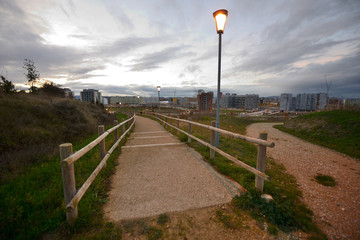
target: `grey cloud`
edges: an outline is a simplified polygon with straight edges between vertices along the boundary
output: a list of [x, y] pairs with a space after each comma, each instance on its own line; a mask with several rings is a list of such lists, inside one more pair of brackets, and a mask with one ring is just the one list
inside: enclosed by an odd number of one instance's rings
[[182, 55], [185, 55], [180, 53], [177, 53], [183, 48], [181, 47], [171, 47], [165, 49], [161, 51], [151, 53], [144, 56], [134, 61], [138, 62], [133, 65], [132, 66], [131, 71], [141, 71], [159, 68], [162, 63], [166, 63], [170, 60], [177, 58]]

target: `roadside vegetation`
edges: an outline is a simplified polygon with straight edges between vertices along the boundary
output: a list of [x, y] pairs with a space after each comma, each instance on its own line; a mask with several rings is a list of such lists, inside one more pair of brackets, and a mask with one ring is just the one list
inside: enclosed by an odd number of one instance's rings
[[360, 140], [360, 110], [333, 110], [331, 111], [327, 111], [307, 114], [296, 118], [284, 123], [284, 125], [280, 125], [274, 126], [278, 129], [296, 136], [312, 143], [323, 146], [348, 155], [355, 158], [360, 159], [360, 150], [359, 146]]
[[[79, 203], [79, 216], [74, 227], [69, 227], [66, 222], [61, 171], [58, 145], [64, 142], [71, 142], [75, 151], [79, 150], [97, 137], [97, 124], [105, 124], [106, 128], [111, 127], [115, 118], [119, 120], [128, 117], [123, 114], [109, 115], [101, 105], [88, 104], [64, 98], [50, 97], [45, 97], [41, 94], [15, 93], [11, 95], [0, 95], [0, 126], [2, 130], [0, 134], [1, 157], [0, 164], [1, 179], [0, 186], [0, 239], [36, 239], [40, 238], [59, 239], [70, 239], [85, 235], [95, 231], [100, 233], [104, 236], [116, 235], [121, 237], [121, 231], [110, 224], [105, 223], [102, 218], [102, 206], [107, 200], [107, 193], [110, 186], [109, 179], [115, 169], [116, 161], [122, 148], [117, 148], [107, 161], [107, 167], [103, 169]], [[98, 148], [94, 148], [75, 163], [75, 176], [77, 188], [81, 186], [94, 170], [100, 161]], [[112, 133], [106, 140], [106, 149], [110, 148], [114, 142], [114, 137]]]
[[[295, 178], [287, 173], [284, 167], [270, 158], [267, 159], [266, 168], [266, 172], [270, 177], [271, 181], [265, 181], [264, 188], [264, 192], [272, 196], [275, 200], [268, 202], [261, 198], [261, 193], [257, 192], [255, 188], [255, 175], [242, 168], [235, 165], [230, 161], [216, 153], [214, 159], [210, 159], [209, 149], [193, 140], [189, 145], [199, 152], [217, 171], [235, 180], [248, 191], [240, 196], [235, 197], [232, 203], [236, 213], [240, 216], [244, 210], [259, 222], [266, 225], [270, 234], [276, 234], [279, 230], [286, 233], [300, 230], [308, 234], [310, 239], [328, 239], [318, 228], [312, 219], [312, 213], [302, 201], [302, 194], [297, 185]], [[224, 151], [237, 158], [241, 161], [253, 167], [256, 167], [256, 162], [257, 146], [244, 141], [220, 135], [220, 148]], [[246, 127], [255, 121], [228, 116], [221, 116], [221, 128], [242, 134], [246, 134]], [[209, 142], [211, 132], [209, 130], [196, 126], [192, 126], [192, 135]], [[215, 116], [191, 116], [194, 121], [209, 125], [211, 121], [215, 120]], [[233, 222], [229, 218], [218, 213], [218, 218], [226, 225], [232, 226]], [[187, 136], [180, 133], [180, 139], [187, 143]], [[180, 124], [183, 130], [187, 131], [187, 124]], [[176, 130], [169, 130], [176, 135]]]

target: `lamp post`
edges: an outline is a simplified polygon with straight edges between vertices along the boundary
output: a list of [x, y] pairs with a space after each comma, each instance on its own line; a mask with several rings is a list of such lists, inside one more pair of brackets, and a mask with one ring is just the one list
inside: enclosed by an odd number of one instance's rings
[[[224, 29], [228, 13], [228, 11], [224, 9], [221, 9], [214, 12], [213, 15], [216, 25], [216, 29], [219, 36], [219, 40], [218, 61], [218, 77], [217, 98], [217, 106], [216, 123], [216, 127], [219, 128], [220, 126], [220, 87], [221, 67], [221, 48], [222, 34], [224, 33]], [[219, 148], [219, 132], [216, 132], [215, 141], [215, 146]]]
[[138, 101], [138, 105], [140, 105], [140, 97], [141, 96], [137, 95]]
[[159, 110], [159, 114], [160, 112], [160, 91], [161, 87], [159, 86], [157, 86], [158, 95], [159, 109], [158, 107]]

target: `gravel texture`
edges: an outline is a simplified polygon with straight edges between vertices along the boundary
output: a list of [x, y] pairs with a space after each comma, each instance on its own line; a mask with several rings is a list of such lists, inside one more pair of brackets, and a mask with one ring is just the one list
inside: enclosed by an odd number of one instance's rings
[[[283, 164], [289, 173], [295, 177], [303, 194], [304, 201], [313, 212], [315, 221], [330, 239], [360, 239], [360, 161], [329, 149], [315, 145], [273, 128], [274, 123], [257, 123], [249, 126], [246, 133], [250, 136], [257, 137], [260, 132], [268, 132], [268, 140], [275, 142], [275, 147], [267, 149], [268, 155], [273, 158], [277, 162]], [[327, 187], [315, 182], [314, 177], [318, 174], [331, 175], [336, 181], [337, 185], [334, 187]]]
[[[116, 172], [112, 178], [112, 188], [109, 194], [109, 202], [104, 206], [105, 217], [111, 221], [119, 221], [124, 219], [128, 219], [158, 215], [167, 212], [180, 211], [211, 206], [229, 202], [232, 200], [233, 195], [226, 184], [228, 180], [211, 170], [199, 157], [184, 144], [180, 144], [178, 139], [164, 130], [160, 124], [147, 118], [136, 116], [135, 130], [130, 137], [122, 151], [118, 161]], [[165, 147], [158, 144], [177, 143], [179, 144]], [[138, 145], [146, 145], [151, 144], [153, 146], [146, 147]]]

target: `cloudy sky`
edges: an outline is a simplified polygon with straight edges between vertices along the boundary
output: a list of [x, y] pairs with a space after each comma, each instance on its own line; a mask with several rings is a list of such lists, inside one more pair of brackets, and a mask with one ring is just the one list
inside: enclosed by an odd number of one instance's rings
[[216, 10], [226, 8], [229, 12], [222, 43], [222, 68], [221, 91], [240, 94], [258, 94], [262, 96], [280, 95], [281, 93], [326, 92], [324, 77], [331, 83], [330, 96], [353, 98], [360, 98], [360, 0], [223, 0], [219, 1], [213, 0], [0, 0], [0, 74], [4, 75], [20, 89], [25, 86], [26, 80], [22, 66], [25, 58], [33, 60], [41, 77], [70, 88], [78, 95], [83, 88], [98, 88], [105, 96], [116, 95], [128, 95], [157, 96], [156, 86], [161, 85], [161, 96], [192, 96], [197, 88], [216, 92], [217, 82], [218, 38], [212, 13]]

